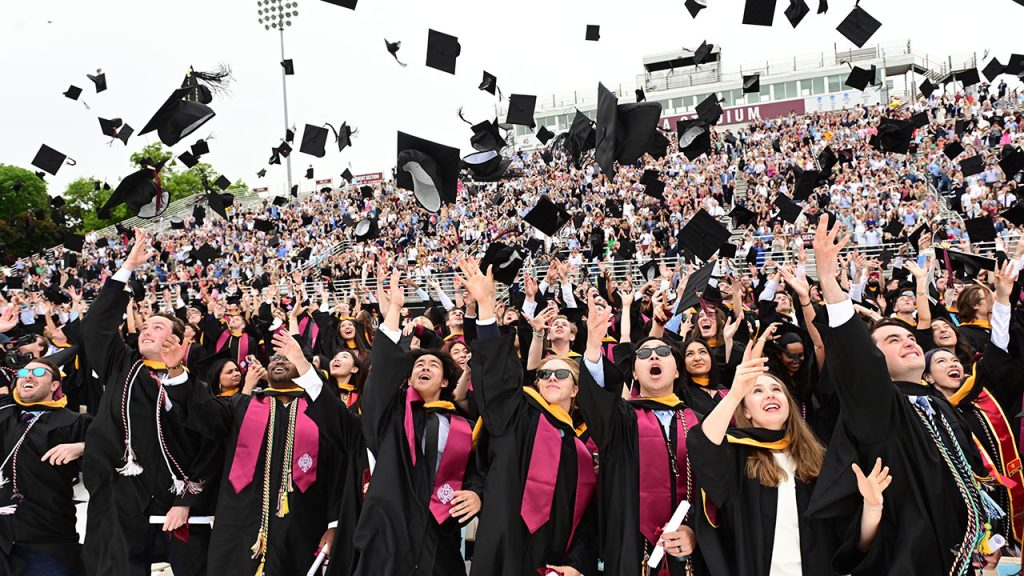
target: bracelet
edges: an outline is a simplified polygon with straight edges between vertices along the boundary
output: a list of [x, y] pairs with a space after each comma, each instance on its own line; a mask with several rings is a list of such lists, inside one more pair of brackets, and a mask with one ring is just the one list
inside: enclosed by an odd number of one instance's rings
[[802, 301], [800, 304], [802, 307], [811, 306], [811, 302], [803, 303]]
[[533, 334], [534, 338], [538, 338], [543, 339], [545, 335], [545, 331], [535, 331]]

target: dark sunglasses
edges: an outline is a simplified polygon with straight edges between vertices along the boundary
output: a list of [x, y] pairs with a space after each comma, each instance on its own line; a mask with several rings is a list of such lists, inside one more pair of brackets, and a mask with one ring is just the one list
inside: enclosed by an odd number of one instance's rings
[[39, 367], [30, 369], [26, 368], [22, 368], [17, 371], [17, 377], [22, 378], [28, 377], [30, 373], [36, 377], [41, 377], [45, 375], [50, 372], [47, 368]]
[[571, 373], [569, 369], [542, 369], [537, 371], [537, 380], [545, 380], [550, 378], [553, 376], [558, 379], [566, 379], [570, 377]]
[[635, 351], [636, 357], [640, 359], [649, 359], [655, 352], [660, 358], [668, 357], [671, 353], [671, 348], [667, 345], [660, 345], [655, 347], [641, 348]]
[[803, 361], [805, 354], [794, 354], [784, 350], [781, 352], [787, 357], [793, 360], [799, 361]]

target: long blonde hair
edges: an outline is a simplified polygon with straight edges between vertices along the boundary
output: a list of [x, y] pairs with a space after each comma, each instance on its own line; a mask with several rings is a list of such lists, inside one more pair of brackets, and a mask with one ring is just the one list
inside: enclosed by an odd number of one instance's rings
[[[795, 400], [783, 382], [773, 374], [763, 374], [778, 383], [789, 406], [789, 414], [785, 424], [785, 439], [788, 444], [786, 449], [795, 466], [796, 477], [804, 483], [811, 482], [819, 476], [823, 462], [825, 449], [801, 415]], [[786, 473], [778, 464], [769, 449], [752, 448], [748, 456], [746, 466], [746, 474], [748, 478], [758, 480], [763, 486], [778, 487], [786, 477]], [[756, 428], [751, 420], [744, 412], [744, 406], [742, 402], [737, 408], [734, 416], [737, 428]]]

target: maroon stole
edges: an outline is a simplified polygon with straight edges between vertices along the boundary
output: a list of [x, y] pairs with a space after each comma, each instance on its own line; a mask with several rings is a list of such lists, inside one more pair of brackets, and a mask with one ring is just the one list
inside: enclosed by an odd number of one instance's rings
[[530, 534], [534, 534], [538, 529], [549, 521], [561, 455], [562, 435], [546, 416], [545, 412], [563, 424], [573, 433], [576, 452], [577, 477], [574, 504], [572, 529], [566, 547], [567, 551], [583, 514], [594, 492], [597, 479], [590, 450], [577, 436], [570, 417], [559, 406], [548, 404], [534, 388], [523, 388], [524, 392], [540, 407], [536, 432], [521, 503], [521, 516]]
[[[438, 524], [443, 524], [450, 516], [450, 504], [456, 492], [461, 490], [473, 445], [472, 440], [472, 429], [465, 419], [454, 414], [454, 406], [449, 402], [441, 402], [423, 403], [425, 409], [442, 410], [449, 413], [450, 426], [446, 444], [435, 477], [430, 499], [429, 508]], [[412, 411], [412, 403], [423, 401], [415, 389], [409, 386], [406, 393], [404, 427], [412, 464], [416, 466], [417, 450]]]
[[[236, 361], [241, 371], [245, 371], [247, 367], [246, 359], [249, 354], [249, 341], [248, 334], [244, 332], [238, 337], [238, 351]], [[224, 330], [218, 339], [216, 346], [216, 352], [220, 352], [225, 346], [229, 346], [230, 338], [233, 336], [229, 330]]]
[[[247, 407], [239, 433], [229, 474], [229, 480], [237, 494], [252, 482], [256, 468], [268, 430], [271, 403], [277, 401], [271, 396], [253, 397]], [[307, 403], [306, 398], [295, 398], [298, 405], [293, 444], [292, 479], [297, 488], [303, 492], [316, 481], [319, 443], [319, 429], [315, 422], [306, 415]]]
[[[653, 399], [644, 398], [632, 402], [637, 418], [638, 439], [639, 501], [639, 523], [640, 531], [652, 546], [657, 543], [664, 525], [669, 519], [677, 502], [672, 501], [672, 484], [674, 475], [677, 501], [690, 500], [688, 481], [689, 477], [686, 442], [687, 430], [699, 424], [696, 415], [691, 409], [682, 407], [682, 403], [673, 395], [665, 398]], [[667, 457], [667, 446], [661, 423], [653, 412], [652, 403], [662, 404], [666, 410], [676, 409], [674, 420], [677, 429], [674, 464]]]
[[[315, 348], [319, 333], [319, 325], [314, 321], [310, 332], [310, 346]], [[304, 336], [306, 334], [306, 330], [311, 321], [311, 317], [307, 316], [300, 320], [298, 326], [299, 330], [299, 334]]]
[[1024, 475], [1022, 471], [1021, 459], [1007, 420], [1001, 408], [989, 394], [987, 390], [982, 389], [973, 403], [986, 422], [999, 453], [999, 460], [1002, 464], [1002, 470], [997, 467], [987, 453], [985, 448], [977, 440], [984, 463], [989, 472], [1008, 491], [1011, 510], [1005, 511], [1012, 520], [1013, 537], [1018, 543], [1024, 535]]

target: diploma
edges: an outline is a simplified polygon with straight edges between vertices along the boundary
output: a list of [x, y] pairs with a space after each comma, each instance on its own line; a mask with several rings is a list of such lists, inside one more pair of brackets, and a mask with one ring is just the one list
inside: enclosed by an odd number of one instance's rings
[[[187, 522], [188, 524], [199, 525], [213, 525], [215, 516], [190, 516]], [[149, 516], [149, 524], [158, 524], [163, 525], [166, 521], [167, 516]]]
[[[673, 514], [663, 529], [663, 533], [674, 532], [679, 529], [691, 505], [685, 500], [679, 503]], [[647, 561], [650, 568], [657, 568], [662, 562], [665, 552], [664, 546], [658, 543]]]
[[315, 560], [313, 564], [307, 572], [306, 576], [315, 576], [326, 558], [329, 552], [329, 545], [325, 544], [322, 548]]

